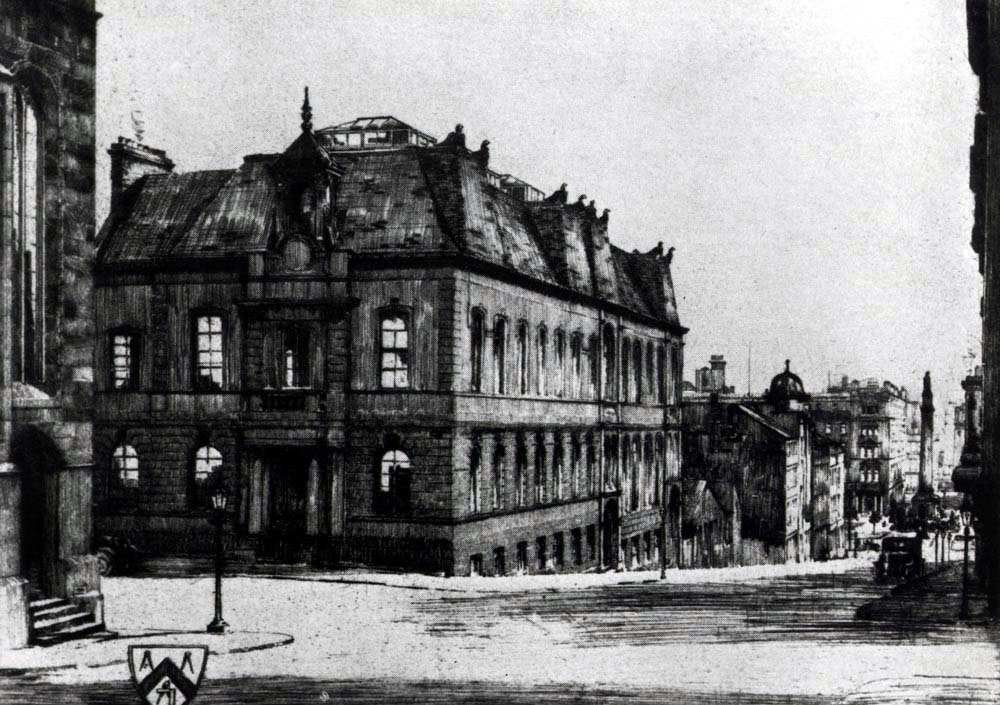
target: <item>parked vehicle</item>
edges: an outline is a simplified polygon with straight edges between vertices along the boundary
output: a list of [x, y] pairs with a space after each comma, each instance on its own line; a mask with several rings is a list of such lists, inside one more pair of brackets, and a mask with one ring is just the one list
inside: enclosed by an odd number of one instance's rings
[[889, 579], [905, 580], [919, 575], [922, 571], [923, 564], [922, 553], [922, 542], [918, 534], [911, 532], [890, 534], [883, 538], [880, 553], [874, 564], [876, 582], [882, 582]]

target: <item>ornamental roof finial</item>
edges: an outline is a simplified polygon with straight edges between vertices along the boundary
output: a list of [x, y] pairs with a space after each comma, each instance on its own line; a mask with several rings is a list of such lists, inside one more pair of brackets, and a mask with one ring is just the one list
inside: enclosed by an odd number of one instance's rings
[[301, 125], [303, 132], [312, 132], [312, 112], [309, 100], [309, 91], [308, 87], [305, 87], [304, 94], [304, 99], [301, 110], [302, 121]]

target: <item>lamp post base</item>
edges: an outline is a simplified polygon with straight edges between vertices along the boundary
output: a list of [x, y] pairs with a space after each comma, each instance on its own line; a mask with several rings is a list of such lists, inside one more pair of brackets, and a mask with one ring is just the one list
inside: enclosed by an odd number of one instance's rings
[[225, 633], [230, 629], [228, 624], [223, 618], [217, 618], [208, 624], [206, 630], [208, 633], [221, 634]]

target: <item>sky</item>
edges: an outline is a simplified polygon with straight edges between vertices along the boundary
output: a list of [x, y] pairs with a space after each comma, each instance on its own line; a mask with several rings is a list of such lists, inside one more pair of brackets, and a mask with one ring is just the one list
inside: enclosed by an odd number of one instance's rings
[[491, 168], [518, 176], [548, 193], [567, 181], [572, 201], [582, 192], [611, 212], [611, 241], [625, 249], [650, 249], [660, 241], [676, 248], [672, 269], [682, 323], [686, 326], [685, 378], [718, 353], [728, 359], [727, 382], [760, 393], [788, 358], [810, 392], [824, 389], [829, 376], [891, 381], [918, 396], [924, 370], [931, 370], [937, 399], [961, 399], [959, 383], [981, 346], [979, 307], [981, 280], [970, 242], [974, 198], [968, 188], [968, 165], [978, 84], [968, 65], [964, 4], [953, 0], [884, 0], [607, 2], [343, 2], [332, 0], [98, 0], [98, 217], [107, 214], [109, 161], [104, 149], [120, 135], [134, 136], [133, 111], [141, 111], [146, 144], [165, 149], [181, 171], [237, 167], [244, 154], [282, 150], [298, 135], [303, 87], [308, 84], [317, 128], [366, 115], [392, 115], [440, 139], [461, 122], [472, 146], [491, 140]]

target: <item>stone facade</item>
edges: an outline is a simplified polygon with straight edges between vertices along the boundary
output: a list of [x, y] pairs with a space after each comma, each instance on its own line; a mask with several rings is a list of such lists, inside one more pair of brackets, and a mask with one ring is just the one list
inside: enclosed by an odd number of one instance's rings
[[92, 374], [91, 273], [94, 233], [95, 95], [96, 15], [93, 0], [13, 0], [0, 6], [0, 94], [3, 198], [1, 203], [0, 306], [5, 313], [0, 343], [0, 452], [8, 462], [0, 471], [0, 501], [5, 519], [0, 542], [0, 646], [22, 646], [29, 637], [28, 599], [35, 596], [69, 598], [101, 617], [99, 582], [91, 549], [91, 384]]
[[669, 269], [671, 252], [625, 253], [609, 244], [607, 213], [599, 217], [592, 203], [567, 204], [563, 189], [547, 198], [523, 182], [488, 170], [488, 150], [467, 151], [460, 130], [438, 147], [433, 139], [391, 118], [365, 118], [314, 132], [307, 102], [302, 133], [283, 154], [250, 156], [238, 170], [176, 174], [164, 153], [124, 140], [112, 147], [116, 208], [103, 228], [97, 270], [95, 487], [101, 531], [124, 536], [151, 554], [207, 551], [209, 531], [204, 496], [213, 483], [222, 481], [234, 497], [228, 542], [244, 559], [363, 563], [450, 574], [565, 571], [676, 560], [679, 525], [680, 380], [683, 342]]

